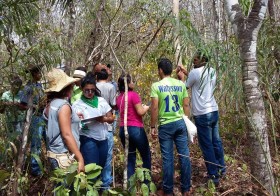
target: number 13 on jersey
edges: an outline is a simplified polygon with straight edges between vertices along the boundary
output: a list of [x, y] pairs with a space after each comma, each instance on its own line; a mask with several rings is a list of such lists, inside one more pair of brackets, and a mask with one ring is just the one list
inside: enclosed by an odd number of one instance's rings
[[[178, 96], [176, 95], [168, 95], [164, 98], [165, 104], [165, 112], [170, 112], [170, 109], [174, 112], [177, 112], [180, 108], [180, 106], [178, 102]], [[174, 104], [175, 105], [170, 108], [170, 102], [171, 103], [173, 102]]]

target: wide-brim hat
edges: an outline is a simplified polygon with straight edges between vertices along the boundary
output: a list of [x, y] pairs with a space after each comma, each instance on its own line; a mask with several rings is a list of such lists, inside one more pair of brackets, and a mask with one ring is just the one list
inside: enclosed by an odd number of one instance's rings
[[80, 79], [85, 77], [86, 76], [86, 72], [85, 72], [81, 70], [75, 70], [73, 74], [73, 78], [79, 78]]
[[68, 76], [63, 70], [55, 68], [54, 68], [47, 74], [46, 78], [48, 82], [48, 88], [44, 91], [47, 92], [59, 92], [66, 87], [71, 84], [79, 80], [78, 78], [73, 78]]

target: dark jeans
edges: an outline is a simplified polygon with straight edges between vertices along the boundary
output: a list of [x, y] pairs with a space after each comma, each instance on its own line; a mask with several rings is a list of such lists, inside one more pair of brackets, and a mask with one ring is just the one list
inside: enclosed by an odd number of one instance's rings
[[177, 149], [178, 155], [179, 153], [180, 170], [181, 192], [183, 193], [189, 191], [191, 186], [191, 167], [190, 160], [189, 156], [190, 156], [188, 145], [187, 131], [185, 123], [183, 119], [177, 121], [162, 125], [159, 126], [159, 130], [158, 134], [161, 151], [163, 163], [163, 189], [165, 194], [172, 194], [173, 190], [174, 162], [174, 142]]
[[106, 162], [108, 151], [108, 143], [107, 139], [105, 140], [100, 141], [81, 135], [80, 137], [80, 141], [81, 147], [80, 145], [80, 150], [83, 156], [85, 165], [89, 164], [90, 163], [95, 163], [103, 168], [104, 168]]
[[[31, 153], [39, 156], [40, 158], [42, 144], [42, 140], [43, 138], [46, 143], [46, 141], [45, 122], [42, 116], [37, 116], [33, 115], [32, 118], [30, 127], [31, 141]], [[42, 172], [37, 161], [34, 157], [31, 157], [31, 174], [37, 176], [42, 174]]]
[[[138, 150], [141, 156], [143, 163], [143, 168], [147, 168], [147, 169], [151, 170], [151, 156], [149, 144], [144, 128], [142, 127], [128, 126], [129, 142], [129, 151], [128, 158], [127, 173], [128, 179], [135, 173], [136, 153], [136, 149]], [[125, 146], [125, 140], [124, 127], [120, 127], [120, 131], [119, 135], [121, 139], [123, 146]]]
[[223, 146], [219, 133], [219, 129], [218, 125], [219, 117], [218, 111], [213, 112], [202, 115], [196, 116], [194, 116], [195, 124], [197, 127], [199, 144], [203, 154], [209, 177], [218, 181], [219, 176], [219, 172], [224, 173], [226, 172], [226, 169], [224, 159], [224, 155]]

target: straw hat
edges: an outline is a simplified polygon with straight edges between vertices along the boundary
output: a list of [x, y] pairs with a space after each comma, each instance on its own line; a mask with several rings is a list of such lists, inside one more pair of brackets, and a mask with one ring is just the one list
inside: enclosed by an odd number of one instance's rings
[[47, 78], [46, 76], [48, 83], [48, 89], [45, 90], [45, 92], [59, 92], [66, 87], [71, 84], [79, 80], [68, 76], [63, 70], [55, 68], [54, 68], [47, 74]]

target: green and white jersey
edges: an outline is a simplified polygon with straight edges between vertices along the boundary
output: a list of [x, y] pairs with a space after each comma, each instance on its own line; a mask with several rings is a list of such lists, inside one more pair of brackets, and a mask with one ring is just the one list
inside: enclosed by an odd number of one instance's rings
[[170, 77], [167, 77], [158, 82], [153, 83], [151, 89], [151, 97], [153, 98], [157, 98], [158, 100], [158, 111], [159, 109], [158, 121], [159, 125], [161, 125], [177, 121], [181, 119], [182, 119], [182, 115], [184, 114], [183, 107], [183, 99], [187, 97], [188, 97], [188, 95], [185, 84], [181, 81]]

